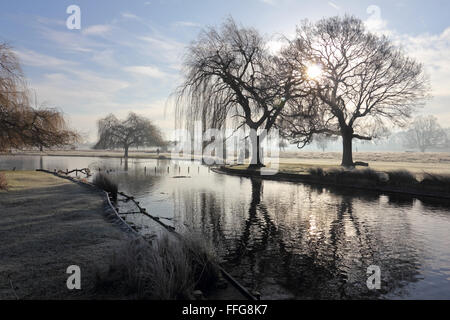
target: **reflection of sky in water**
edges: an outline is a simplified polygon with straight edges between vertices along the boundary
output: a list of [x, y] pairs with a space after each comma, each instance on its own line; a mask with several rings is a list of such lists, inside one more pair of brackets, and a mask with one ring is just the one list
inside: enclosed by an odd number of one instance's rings
[[[110, 174], [119, 184], [119, 189], [136, 197], [151, 214], [171, 219], [163, 222], [175, 225], [178, 230], [200, 232], [218, 247], [227, 269], [250, 289], [260, 291], [265, 298], [450, 298], [450, 205], [428, 200], [424, 202], [403, 196], [389, 196], [351, 190], [330, 189], [297, 184], [253, 180], [216, 174], [195, 163], [129, 159], [127, 172], [125, 163], [119, 159], [70, 157], [0, 157], [0, 169], [33, 169], [42, 167], [49, 170], [82, 167], [114, 169]], [[365, 284], [367, 266], [380, 265], [382, 274], [382, 291], [375, 293], [369, 291]], [[140, 215], [127, 218], [136, 224], [153, 226], [147, 218]], [[173, 178], [188, 175], [192, 178]], [[121, 211], [128, 208], [123, 204]]]

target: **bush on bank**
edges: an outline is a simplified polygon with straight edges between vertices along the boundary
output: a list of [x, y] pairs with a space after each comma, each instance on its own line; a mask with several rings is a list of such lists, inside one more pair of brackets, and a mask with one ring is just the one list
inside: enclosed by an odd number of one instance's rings
[[113, 257], [108, 270], [97, 273], [96, 289], [98, 292], [120, 294], [133, 299], [166, 300], [179, 300], [192, 299], [194, 290], [201, 290], [206, 293], [213, 288], [219, 279], [219, 270], [216, 263], [217, 259], [212, 250], [200, 239], [190, 236], [184, 237], [182, 241], [176, 238], [165, 235], [149, 243], [143, 239], [135, 239], [124, 245]]

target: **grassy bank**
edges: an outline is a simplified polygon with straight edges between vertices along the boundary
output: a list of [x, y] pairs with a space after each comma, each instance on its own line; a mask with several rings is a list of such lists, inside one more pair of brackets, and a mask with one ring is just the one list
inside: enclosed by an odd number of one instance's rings
[[273, 175], [264, 175], [258, 170], [249, 170], [247, 165], [240, 165], [236, 166], [222, 166], [219, 171], [223, 173], [231, 174], [250, 177], [259, 177], [265, 179], [309, 183], [338, 186], [387, 192], [404, 193], [419, 196], [428, 196], [442, 198], [450, 198], [450, 175], [446, 174], [439, 174], [422, 172], [421, 174], [416, 174], [406, 170], [379, 171], [370, 168], [349, 170], [336, 166], [315, 166], [303, 167], [301, 171], [297, 171], [281, 170], [277, 173]]
[[[218, 259], [212, 249], [200, 237], [186, 236], [180, 238], [164, 234], [151, 240], [142, 238], [132, 233], [126, 233], [113, 223], [112, 216], [106, 213], [112, 209], [106, 203], [103, 192], [44, 172], [12, 171], [2, 173], [9, 189], [0, 191], [0, 240], [4, 244], [0, 248], [0, 299], [160, 299], [164, 300], [187, 299], [197, 299], [195, 290], [201, 290], [205, 298], [220, 299], [242, 299], [241, 295], [225, 283], [218, 267]], [[81, 268], [82, 290], [69, 291], [66, 286], [67, 266], [76, 265]], [[105, 189], [118, 186], [98, 174], [96, 178], [98, 186]]]
[[[128, 235], [107, 221], [105, 214], [105, 206], [103, 194], [54, 176], [40, 172], [4, 172], [9, 186], [9, 191], [0, 191], [0, 254], [1, 258], [0, 269], [0, 299], [82, 299], [97, 298], [94, 288], [96, 270], [109, 266], [109, 258], [116, 248], [129, 239]], [[81, 290], [68, 290], [66, 285], [67, 277], [66, 270], [71, 265], [78, 265], [81, 269]]]

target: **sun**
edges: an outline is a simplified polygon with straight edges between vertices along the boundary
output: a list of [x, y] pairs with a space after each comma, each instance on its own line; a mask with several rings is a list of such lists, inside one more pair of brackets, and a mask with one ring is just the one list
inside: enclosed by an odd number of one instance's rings
[[321, 77], [322, 73], [322, 70], [320, 66], [316, 64], [309, 64], [311, 65], [307, 66], [307, 75], [309, 79], [313, 80], [317, 80]]

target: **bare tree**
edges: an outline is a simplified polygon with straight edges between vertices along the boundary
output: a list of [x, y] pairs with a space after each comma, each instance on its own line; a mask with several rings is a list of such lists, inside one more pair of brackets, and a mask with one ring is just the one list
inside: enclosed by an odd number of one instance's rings
[[185, 79], [177, 94], [177, 118], [184, 120], [188, 127], [192, 125], [193, 121], [202, 121], [204, 130], [208, 128], [220, 128], [230, 123], [237, 129], [247, 126], [256, 137], [252, 137], [255, 144], [251, 167], [259, 167], [263, 166], [260, 156], [260, 144], [266, 135], [257, 133], [259, 129], [265, 129], [266, 133], [273, 128], [278, 117], [286, 104], [294, 94], [292, 90], [297, 82], [302, 82], [301, 78], [294, 78], [289, 64], [283, 63], [282, 59], [269, 53], [266, 42], [255, 29], [240, 27], [230, 18], [219, 28], [210, 28], [203, 30], [198, 39], [189, 46], [184, 64], [185, 70]]
[[427, 149], [439, 147], [444, 147], [447, 142], [447, 137], [446, 132], [442, 129], [437, 120], [436, 116], [418, 116], [413, 122], [410, 127], [406, 132], [405, 137], [405, 145], [409, 148], [418, 148], [422, 152], [426, 152]]
[[30, 93], [28, 88], [18, 60], [9, 46], [5, 44], [0, 44], [0, 149], [4, 150], [14, 148], [18, 148], [34, 146], [42, 149], [44, 147], [59, 147], [75, 143], [79, 140], [79, 135], [68, 128], [62, 112], [55, 108], [33, 107], [31, 105]]
[[[302, 145], [310, 142], [314, 134], [324, 134], [341, 136], [343, 144], [342, 165], [348, 167], [354, 166], [352, 151], [352, 140], [357, 139], [369, 141], [383, 133], [389, 125], [403, 126], [417, 107], [423, 105], [429, 89], [427, 78], [424, 74], [422, 65], [410, 58], [405, 56], [401, 50], [394, 47], [389, 39], [375, 35], [367, 31], [362, 21], [353, 17], [346, 16], [323, 19], [314, 24], [304, 22], [297, 30], [297, 37], [292, 43], [289, 51], [293, 63], [298, 63], [301, 67], [309, 60], [308, 72], [311, 88], [311, 96], [296, 106], [291, 106], [283, 120], [284, 124], [290, 128], [290, 137], [292, 141]], [[309, 116], [295, 118], [297, 107], [304, 111], [307, 104]]]
[[125, 120], [121, 121], [111, 114], [104, 118], [98, 121], [98, 132], [99, 140], [93, 149], [106, 149], [123, 148], [125, 158], [128, 158], [129, 147], [152, 146], [165, 146], [160, 130], [148, 119], [131, 112]]
[[336, 140], [335, 138], [331, 136], [327, 136], [326, 134], [316, 134], [313, 138], [313, 139], [315, 142], [317, 147], [323, 151], [321, 152], [325, 152], [325, 151], [328, 147], [329, 143]]

